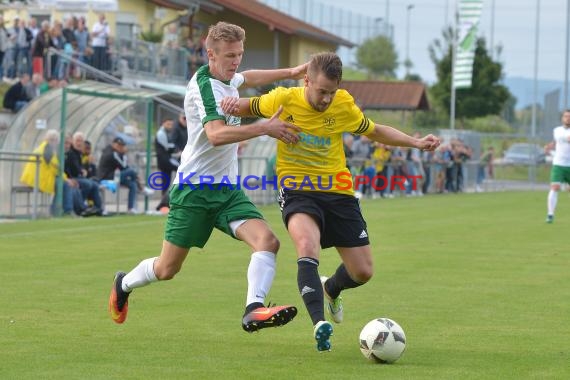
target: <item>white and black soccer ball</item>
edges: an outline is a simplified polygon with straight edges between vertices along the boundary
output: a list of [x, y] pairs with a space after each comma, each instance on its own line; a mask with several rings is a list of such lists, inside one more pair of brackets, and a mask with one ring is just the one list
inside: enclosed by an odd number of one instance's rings
[[367, 359], [382, 363], [392, 363], [398, 360], [403, 353], [406, 347], [406, 336], [401, 326], [394, 321], [388, 318], [378, 318], [367, 323], [362, 330], [360, 334], [360, 349], [362, 353]]

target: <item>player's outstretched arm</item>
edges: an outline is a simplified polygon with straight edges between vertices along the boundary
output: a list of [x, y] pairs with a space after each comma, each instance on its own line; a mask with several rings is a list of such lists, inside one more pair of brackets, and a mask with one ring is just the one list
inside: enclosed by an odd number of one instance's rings
[[243, 86], [250, 87], [255, 87], [270, 84], [274, 82], [287, 79], [297, 80], [303, 78], [307, 69], [308, 63], [304, 63], [304, 64], [289, 68], [265, 70], [248, 70], [240, 73], [244, 76], [245, 81]]
[[418, 148], [422, 150], [431, 151], [435, 150], [440, 144], [440, 139], [431, 134], [427, 135], [422, 138], [415, 138], [389, 126], [381, 125], [376, 124], [374, 128], [370, 134], [366, 135], [370, 139], [387, 145]]
[[223, 120], [215, 120], [205, 123], [204, 128], [208, 139], [212, 145], [217, 146], [234, 143], [250, 139], [259, 136], [266, 135], [282, 141], [287, 144], [292, 144], [298, 142], [299, 138], [297, 134], [300, 130], [300, 128], [292, 124], [280, 120], [279, 116], [283, 110], [281, 106], [276, 113], [269, 119], [247, 125], [242, 125], [238, 128], [227, 126]]

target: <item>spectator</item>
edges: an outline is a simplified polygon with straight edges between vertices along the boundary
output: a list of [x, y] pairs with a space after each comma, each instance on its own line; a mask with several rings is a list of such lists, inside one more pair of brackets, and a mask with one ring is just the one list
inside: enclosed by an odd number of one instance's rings
[[[59, 162], [57, 154], [60, 139], [58, 130], [51, 129], [46, 132], [46, 137], [34, 151], [35, 154], [40, 154], [39, 179], [36, 178], [36, 161], [35, 157], [30, 157], [30, 161], [25, 164], [20, 181], [27, 186], [34, 187], [38, 179], [38, 190], [47, 194], [54, 194], [51, 210], [54, 215], [55, 205], [56, 181], [59, 170]], [[79, 211], [75, 207], [81, 204], [81, 196], [78, 190], [74, 186], [73, 181], [65, 179], [63, 185], [63, 211], [64, 215], [71, 215]]]
[[24, 74], [17, 83], [13, 84], [8, 90], [5, 94], [3, 102], [3, 107], [11, 110], [15, 113], [19, 112], [23, 107], [27, 105], [30, 100], [28, 96], [26, 91], [26, 87], [30, 80], [29, 74]]
[[[65, 40], [62, 33], [62, 26], [60, 22], [55, 22], [54, 25], [50, 31], [50, 36], [53, 46], [59, 53], [63, 53], [64, 50]], [[63, 62], [60, 56], [54, 54], [51, 58], [51, 76], [62, 79], [63, 73], [62, 68]]]
[[431, 185], [432, 171], [431, 173], [432, 167], [433, 162], [434, 163], [435, 151], [423, 151], [422, 154], [422, 163], [424, 172], [424, 176], [422, 186], [422, 193], [427, 194]]
[[30, 101], [37, 97], [41, 94], [41, 88], [44, 83], [44, 80], [42, 74], [38, 73], [34, 73], [32, 76], [32, 80], [25, 86], [26, 93]]
[[51, 39], [49, 23], [46, 19], [41, 24], [41, 28], [36, 37], [35, 43], [32, 50], [32, 64], [34, 73], [42, 73], [44, 77], [52, 78], [51, 73], [47, 73], [45, 65], [49, 48], [54, 46]]
[[359, 138], [355, 138], [352, 144], [351, 149], [351, 167], [353, 175], [357, 175], [362, 173], [364, 169], [364, 164], [366, 160], [370, 158], [371, 152], [371, 144], [369, 139], [365, 136], [359, 136]]
[[2, 63], [3, 65], [4, 74], [6, 75], [7, 79], [14, 79], [16, 76], [15, 66], [16, 52], [16, 40], [17, 36], [16, 31], [19, 20], [17, 17], [14, 21], [14, 27], [6, 29], [5, 52]]
[[173, 119], [165, 119], [157, 132], [155, 140], [155, 146], [157, 158], [157, 166], [160, 172], [165, 173], [165, 181], [167, 181], [167, 185], [162, 187], [162, 194], [163, 196], [168, 192], [168, 188], [171, 182], [172, 173], [176, 171], [180, 163], [173, 155], [176, 151], [176, 147], [171, 138], [171, 132], [173, 129]]
[[164, 34], [163, 37], [160, 56], [161, 72], [162, 75], [170, 74], [174, 74], [174, 63], [175, 65], [177, 51], [179, 47], [179, 38], [177, 25], [173, 23], [167, 26], [167, 30]]
[[86, 178], [87, 171], [83, 167], [81, 157], [83, 153], [83, 149], [85, 138], [83, 132], [75, 132], [72, 138], [70, 150], [66, 154], [64, 170], [67, 177], [74, 180], [78, 183], [83, 199], [83, 203], [90, 199], [93, 202], [94, 206], [89, 208], [86, 213], [90, 215], [95, 214], [102, 215], [103, 210], [100, 193], [99, 192], [99, 184], [94, 180]]
[[435, 192], [439, 194], [443, 193], [445, 189], [445, 184], [446, 180], [445, 179], [446, 163], [444, 157], [444, 152], [446, 147], [442, 145], [434, 152], [433, 163], [433, 172], [435, 180]]
[[19, 20], [17, 27], [15, 30], [16, 34], [16, 41], [15, 39], [16, 47], [15, 63], [16, 65], [16, 75], [20, 76], [25, 73], [29, 74], [31, 70], [30, 64], [31, 60], [31, 42], [33, 38], [32, 32], [27, 28], [24, 20]]
[[40, 28], [38, 27], [36, 18], [34, 18], [32, 17], [29, 21], [28, 25], [28, 29], [31, 31], [32, 35], [32, 40], [30, 44], [30, 45], [32, 49], [35, 43], [36, 39], [36, 38], [39, 32], [40, 32]]
[[80, 61], [88, 64], [88, 52], [87, 50], [90, 44], [90, 38], [88, 30], [86, 29], [85, 22], [84, 18], [79, 18], [77, 28], [74, 32], [75, 39], [77, 44], [77, 52], [79, 56]]
[[390, 160], [391, 152], [386, 145], [378, 142], [374, 142], [375, 149], [372, 154], [372, 158], [375, 165], [375, 172], [378, 177], [377, 181], [375, 185], [375, 191], [373, 194], [373, 198], [375, 198], [377, 193], [382, 199], [386, 193], [390, 194], [389, 193], [388, 165]]
[[171, 133], [172, 137], [172, 141], [175, 146], [175, 152], [179, 153], [183, 151], [188, 141], [188, 137], [187, 124], [186, 117], [184, 113], [180, 113], [175, 123]]
[[90, 141], [86, 140], [84, 143], [83, 153], [81, 157], [83, 168], [85, 169], [87, 178], [94, 179], [97, 177], [97, 173], [95, 161], [96, 161], [95, 157], [92, 154], [92, 145]]
[[486, 170], [492, 161], [494, 156], [494, 146], [489, 146], [486, 151], [482, 153], [478, 164], [477, 171], [476, 192], [482, 192], [483, 190], [481, 186], [486, 176]]
[[0, 80], [3, 79], [4, 75], [4, 71], [3, 64], [4, 56], [7, 49], [8, 43], [8, 38], [9, 34], [6, 28], [5, 29], [4, 19], [2, 15], [0, 15]]
[[97, 176], [99, 180], [113, 180], [116, 169], [120, 171], [120, 176], [119, 185], [129, 188], [128, 201], [128, 212], [131, 214], [138, 214], [135, 203], [137, 192], [142, 192], [147, 196], [151, 195], [154, 191], [148, 188], [143, 188], [139, 181], [138, 175], [134, 169], [129, 167], [127, 160], [127, 149], [125, 141], [120, 137], [116, 137], [111, 144], [104, 148], [98, 164], [98, 172]]
[[104, 71], [108, 70], [107, 63], [107, 59], [108, 39], [111, 33], [110, 28], [103, 13], [99, 14], [99, 20], [93, 25], [92, 30], [92, 46], [94, 51], [93, 54], [93, 66], [97, 69]]

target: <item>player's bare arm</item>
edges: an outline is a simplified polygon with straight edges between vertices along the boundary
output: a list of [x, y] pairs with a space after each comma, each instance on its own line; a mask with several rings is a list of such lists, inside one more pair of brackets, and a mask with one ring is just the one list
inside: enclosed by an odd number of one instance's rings
[[248, 70], [241, 73], [244, 77], [245, 81], [243, 86], [254, 87], [269, 84], [280, 80], [291, 79], [295, 80], [302, 79], [307, 69], [308, 63], [307, 63], [290, 68], [267, 70]]
[[394, 146], [411, 147], [427, 151], [434, 151], [440, 144], [440, 139], [433, 135], [429, 134], [419, 139], [408, 135], [396, 129], [389, 126], [381, 125], [376, 124], [371, 133], [366, 136], [372, 140], [388, 145]]
[[238, 142], [250, 139], [259, 136], [266, 135], [282, 141], [287, 144], [297, 143], [299, 139], [297, 132], [301, 131], [297, 126], [280, 120], [279, 116], [283, 110], [281, 106], [276, 113], [269, 119], [247, 125], [242, 125], [238, 127], [227, 126], [223, 120], [215, 120], [207, 122], [204, 126], [208, 139], [213, 146], [219, 146]]

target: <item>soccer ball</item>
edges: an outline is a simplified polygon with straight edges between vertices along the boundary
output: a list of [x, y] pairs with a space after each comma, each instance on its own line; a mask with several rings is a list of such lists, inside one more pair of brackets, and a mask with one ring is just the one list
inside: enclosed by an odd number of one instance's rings
[[362, 353], [367, 359], [381, 363], [392, 363], [399, 359], [403, 353], [406, 347], [406, 336], [401, 326], [393, 320], [386, 318], [379, 318], [371, 321], [365, 325], [360, 334], [360, 349]]

